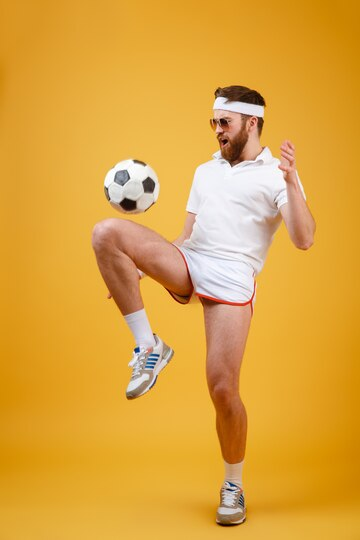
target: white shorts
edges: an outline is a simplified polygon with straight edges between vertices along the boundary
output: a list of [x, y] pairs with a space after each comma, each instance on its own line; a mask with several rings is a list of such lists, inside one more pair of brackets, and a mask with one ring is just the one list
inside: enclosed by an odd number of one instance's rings
[[183, 304], [187, 304], [195, 297], [206, 298], [216, 302], [240, 306], [250, 304], [253, 313], [253, 305], [256, 299], [256, 282], [254, 278], [255, 272], [251, 265], [242, 261], [228, 260], [197, 252], [189, 248], [175, 246], [180, 252], [186, 264], [193, 287], [193, 291], [188, 297], [181, 296], [167, 289], [168, 291], [175, 300]]

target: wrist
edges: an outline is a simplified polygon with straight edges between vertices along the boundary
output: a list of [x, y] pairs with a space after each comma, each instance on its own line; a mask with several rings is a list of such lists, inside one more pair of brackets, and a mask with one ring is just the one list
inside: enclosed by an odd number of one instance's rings
[[297, 186], [299, 185], [298, 182], [297, 172], [296, 169], [287, 173], [286, 178], [284, 178], [287, 183], [292, 185]]

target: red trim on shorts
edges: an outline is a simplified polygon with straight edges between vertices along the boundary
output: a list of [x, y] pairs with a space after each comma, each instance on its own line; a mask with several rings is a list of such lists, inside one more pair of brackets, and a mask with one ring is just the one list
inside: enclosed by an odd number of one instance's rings
[[252, 296], [250, 300], [246, 302], [242, 303], [236, 303], [218, 299], [204, 295], [199, 293], [195, 293], [197, 297], [205, 298], [213, 301], [218, 303], [230, 305], [239, 306], [244, 306], [250, 304], [251, 309], [251, 313], [253, 316], [253, 299], [255, 294], [256, 286], [256, 282], [254, 279], [254, 288]]
[[[182, 257], [184, 261], [187, 271], [192, 288], [192, 290], [189, 296], [182, 296], [175, 293], [174, 293], [165, 287], [166, 291], [167, 290], [174, 300], [183, 305], [185, 305], [189, 303], [191, 299], [194, 289], [189, 270], [187, 262], [185, 257], [181, 250], [175, 244], [171, 244], [178, 250]], [[187, 301], [182, 302], [177, 298], [182, 298]]]
[[[171, 244], [174, 245], [181, 255], [183, 259], [186, 266], [187, 271], [192, 287], [192, 291], [189, 296], [182, 296], [174, 293], [165, 287], [174, 300], [183, 305], [185, 305], [189, 303], [193, 294], [194, 288], [186, 259], [184, 255], [180, 249], [175, 244]], [[249, 301], [242, 303], [235, 303], [211, 297], [195, 292], [195, 295], [199, 297], [208, 299], [218, 303], [237, 306], [244, 306], [250, 304], [251, 310], [251, 315], [253, 315], [253, 299], [255, 294], [256, 286], [256, 281], [254, 278], [254, 288], [252, 296]], [[177, 298], [182, 298], [187, 301], [182, 302]], [[254, 271], [253, 277], [255, 273]]]

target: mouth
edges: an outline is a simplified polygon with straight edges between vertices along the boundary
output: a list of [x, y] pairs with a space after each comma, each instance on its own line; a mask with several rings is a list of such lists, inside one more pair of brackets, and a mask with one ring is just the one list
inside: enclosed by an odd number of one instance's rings
[[227, 138], [219, 138], [218, 141], [219, 139], [219, 143], [222, 148], [226, 146], [228, 143], [229, 142]]

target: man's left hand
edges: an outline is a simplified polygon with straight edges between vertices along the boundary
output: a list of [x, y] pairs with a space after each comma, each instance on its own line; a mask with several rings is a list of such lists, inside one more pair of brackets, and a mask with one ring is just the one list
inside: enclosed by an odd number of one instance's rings
[[297, 181], [296, 175], [295, 152], [295, 147], [291, 141], [285, 140], [282, 144], [280, 148], [281, 152], [281, 161], [279, 165], [279, 169], [283, 171], [284, 181], [292, 183], [292, 182], [296, 183]]

